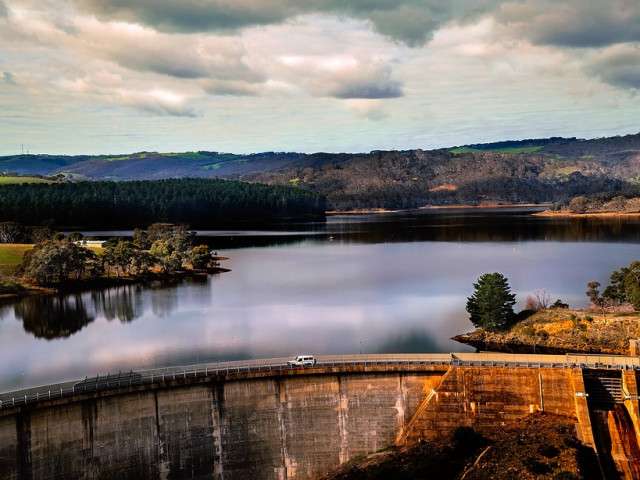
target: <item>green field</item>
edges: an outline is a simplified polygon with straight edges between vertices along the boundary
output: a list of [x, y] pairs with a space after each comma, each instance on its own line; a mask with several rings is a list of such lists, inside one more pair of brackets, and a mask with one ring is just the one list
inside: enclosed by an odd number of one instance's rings
[[0, 280], [4, 277], [13, 275], [15, 267], [16, 267], [22, 263], [22, 257], [24, 252], [32, 248], [32, 245], [14, 244], [0, 244]]
[[14, 244], [0, 244], [0, 268], [7, 267], [12, 267], [17, 265], [21, 263], [24, 252], [32, 248], [32, 245]]
[[34, 183], [54, 183], [54, 181], [41, 178], [31, 177], [10, 177], [0, 176], [0, 185], [7, 184], [11, 184]]

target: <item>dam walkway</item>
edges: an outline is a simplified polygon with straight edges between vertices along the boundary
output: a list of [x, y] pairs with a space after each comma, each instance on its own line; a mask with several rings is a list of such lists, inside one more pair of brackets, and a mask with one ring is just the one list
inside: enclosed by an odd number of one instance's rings
[[315, 357], [317, 362], [314, 367], [289, 367], [286, 362], [293, 357], [197, 364], [136, 371], [122, 371], [115, 373], [100, 374], [82, 379], [3, 393], [0, 393], [0, 409], [25, 405], [42, 401], [68, 397], [81, 393], [91, 393], [139, 385], [150, 385], [173, 380], [216, 376], [234, 373], [269, 372], [303, 369], [309, 373], [322, 372], [325, 367], [364, 367], [373, 372], [377, 366], [395, 366], [401, 371], [403, 366], [410, 367], [423, 366], [512, 367], [535, 368], [634, 370], [640, 370], [640, 357], [614, 355], [576, 354], [555, 355], [533, 354], [475, 353], [436, 353], [434, 354], [418, 354], [336, 355]]

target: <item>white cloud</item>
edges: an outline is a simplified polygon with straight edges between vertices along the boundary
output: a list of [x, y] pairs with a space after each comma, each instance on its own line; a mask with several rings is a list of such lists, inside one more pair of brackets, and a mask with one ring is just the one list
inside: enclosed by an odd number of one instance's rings
[[[277, 0], [142, 0], [128, 3], [117, 0], [0, 0], [0, 91], [4, 108], [0, 118], [0, 146], [26, 131], [63, 148], [80, 145], [79, 132], [97, 132], [118, 124], [129, 135], [117, 150], [200, 148], [243, 152], [267, 150], [340, 151], [423, 147], [548, 135], [599, 136], [601, 132], [630, 133], [637, 129], [639, 48], [640, 6], [635, 0], [613, 0], [607, 5], [579, 0], [482, 0], [478, 2], [427, 0], [364, 0], [360, 2]], [[101, 151], [100, 145], [87, 136], [82, 144]], [[33, 112], [59, 112], [55, 120]]]
[[162, 34], [150, 29], [133, 24], [116, 22], [102, 23], [89, 18], [77, 22], [83, 38], [82, 44], [88, 55], [100, 55], [126, 68], [142, 72], [146, 71], [184, 79], [205, 78], [214, 78], [222, 80], [236, 80], [246, 82], [261, 82], [264, 76], [244, 62], [246, 51], [238, 39], [230, 37], [195, 35], [174, 35]]
[[391, 71], [386, 65], [374, 58], [370, 59], [359, 59], [352, 56], [337, 55], [321, 57], [303, 56], [286, 56], [278, 59], [280, 64], [278, 68], [279, 73], [291, 83], [297, 83], [313, 95], [349, 99], [359, 98], [366, 99], [397, 98], [402, 95], [400, 83], [391, 78]]

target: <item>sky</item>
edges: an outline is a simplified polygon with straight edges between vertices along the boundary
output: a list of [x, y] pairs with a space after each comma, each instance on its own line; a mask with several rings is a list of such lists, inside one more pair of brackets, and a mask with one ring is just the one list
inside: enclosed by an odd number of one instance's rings
[[178, 152], [202, 150], [241, 153], [272, 151], [323, 152], [366, 152], [379, 149], [432, 149], [472, 143], [556, 136], [594, 138], [640, 132], [640, 4], [639, 0], [153, 0], [0, 0], [0, 154], [115, 154], [145, 151]]

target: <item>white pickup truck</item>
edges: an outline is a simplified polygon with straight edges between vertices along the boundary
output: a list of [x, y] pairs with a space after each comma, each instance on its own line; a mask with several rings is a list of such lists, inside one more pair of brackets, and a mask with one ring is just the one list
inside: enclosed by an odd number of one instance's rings
[[293, 359], [286, 362], [289, 367], [298, 367], [313, 366], [316, 364], [316, 360], [313, 356], [309, 355], [298, 355]]

